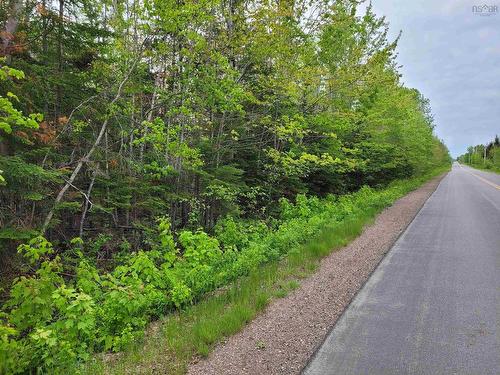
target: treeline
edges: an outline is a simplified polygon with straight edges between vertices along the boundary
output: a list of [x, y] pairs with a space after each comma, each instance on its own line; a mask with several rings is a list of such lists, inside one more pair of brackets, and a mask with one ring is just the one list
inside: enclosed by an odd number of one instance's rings
[[[384, 187], [394, 180], [420, 176], [450, 162], [447, 149], [433, 134], [433, 120], [429, 103], [417, 90], [403, 87], [397, 67], [396, 42], [387, 40], [387, 22], [374, 14], [370, 6], [360, 16], [356, 1], [243, 1], [235, 0], [169, 1], [16, 0], [1, 3], [0, 134], [0, 261], [5, 303], [0, 318], [0, 353], [18, 353], [19, 369], [50, 368], [52, 357], [84, 360], [92, 350], [119, 350], [143, 329], [147, 319], [184, 304], [270, 258], [283, 256], [293, 234], [309, 238], [319, 219], [306, 228], [287, 231], [279, 240], [280, 228], [290, 220], [326, 215], [315, 197], [325, 197], [339, 213], [349, 213], [350, 198], [337, 204], [335, 197], [360, 190], [361, 186]], [[11, 278], [20, 275], [24, 277], [9, 291]], [[285, 203], [299, 197], [293, 210]], [[378, 196], [369, 189], [368, 200]], [[298, 211], [288, 219], [287, 210]], [[227, 274], [212, 274], [219, 269]]]
[[363, 17], [355, 17], [355, 1], [325, 2], [159, 1], [98, 1], [34, 1], [2, 2], [2, 27], [17, 27], [3, 34], [3, 50], [8, 66], [24, 71], [25, 79], [5, 79], [1, 84], [2, 94], [15, 93], [14, 107], [26, 114], [39, 113], [44, 116], [37, 129], [13, 123], [11, 132], [2, 131], [0, 165], [6, 183], [1, 187], [0, 236], [4, 249], [42, 229], [50, 239], [63, 242], [77, 236], [102, 242], [99, 258], [109, 258], [119, 245], [137, 247], [143, 242], [144, 232], [158, 215], [168, 215], [174, 228], [213, 228], [217, 219], [223, 215], [268, 217], [279, 197], [293, 197], [296, 193], [337, 194], [353, 191], [366, 184], [373, 186], [424, 172], [448, 157], [445, 147], [432, 135], [432, 119], [428, 101], [415, 90], [401, 86], [395, 60], [395, 42], [387, 42], [385, 21], [368, 10]]
[[495, 136], [494, 140], [484, 145], [480, 144], [475, 146], [469, 146], [467, 149], [467, 153], [460, 155], [457, 159], [459, 162], [480, 168], [489, 169], [495, 171], [500, 172], [500, 140], [498, 136]]

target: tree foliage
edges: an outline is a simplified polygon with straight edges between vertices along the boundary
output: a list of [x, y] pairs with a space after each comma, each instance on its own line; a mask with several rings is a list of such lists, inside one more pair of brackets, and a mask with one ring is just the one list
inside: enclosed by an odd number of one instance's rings
[[472, 166], [495, 171], [500, 173], [500, 140], [498, 136], [495, 136], [494, 140], [484, 145], [482, 144], [474, 146], [469, 146], [466, 153], [458, 157], [457, 160], [462, 163], [467, 164]]
[[[355, 0], [275, 2], [229, 0], [139, 1], [50, 0], [21, 2], [16, 0], [0, 4], [0, 22], [3, 29], [0, 74], [0, 264], [5, 286], [18, 276], [10, 292], [5, 287], [6, 312], [0, 330], [1, 352], [16, 353], [20, 368], [49, 368], [56, 362], [83, 360], [94, 350], [120, 350], [144, 328], [148, 319], [172, 308], [179, 308], [272, 257], [282, 256], [288, 246], [298, 242], [291, 229], [280, 237], [280, 225], [289, 218], [323, 215], [320, 200], [385, 186], [398, 179], [420, 176], [449, 162], [448, 150], [436, 137], [429, 102], [416, 90], [402, 85], [396, 59], [397, 41], [387, 40], [387, 23], [368, 6], [362, 13]], [[295, 228], [304, 239], [323, 221], [316, 219], [306, 228]], [[23, 350], [36, 351], [32, 359]], [[297, 201], [293, 207], [284, 202]]]

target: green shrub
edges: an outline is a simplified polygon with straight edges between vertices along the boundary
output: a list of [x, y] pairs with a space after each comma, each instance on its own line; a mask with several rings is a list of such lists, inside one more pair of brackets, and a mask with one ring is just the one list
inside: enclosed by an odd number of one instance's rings
[[[83, 255], [81, 239], [71, 241], [75, 255], [70, 268], [76, 275], [68, 280], [68, 271], [50, 242], [42, 237], [37, 237], [18, 247], [33, 270], [32, 274], [16, 279], [10, 291], [10, 297], [3, 307], [0, 317], [0, 373], [21, 373], [33, 370], [52, 372], [71, 367], [75, 363], [87, 360], [92, 353], [98, 351], [119, 351], [141, 336], [150, 320], [166, 313], [172, 309], [179, 309], [198, 300], [206, 293], [228, 284], [245, 275], [255, 275], [255, 270], [264, 264], [287, 256], [300, 263], [301, 255], [298, 250], [324, 253], [323, 246], [316, 246], [310, 241], [327, 228], [341, 227], [352, 232], [342, 234], [342, 238], [350, 238], [358, 233], [362, 228], [339, 225], [383, 208], [426, 179], [422, 178], [394, 183], [382, 191], [365, 187], [354, 193], [340, 197], [330, 196], [323, 199], [298, 195], [295, 201], [280, 200], [281, 216], [267, 224], [261, 221], [243, 221], [228, 217], [216, 225], [216, 239], [203, 231], [181, 231], [176, 244], [168, 218], [159, 218], [155, 236], [149, 241], [150, 249], [138, 251], [130, 255], [110, 272], [100, 273], [95, 265]], [[268, 303], [269, 295], [248, 291], [261, 309]], [[199, 332], [205, 337], [203, 342], [207, 350], [212, 341], [210, 332]], [[102, 244], [93, 243], [90, 250]]]

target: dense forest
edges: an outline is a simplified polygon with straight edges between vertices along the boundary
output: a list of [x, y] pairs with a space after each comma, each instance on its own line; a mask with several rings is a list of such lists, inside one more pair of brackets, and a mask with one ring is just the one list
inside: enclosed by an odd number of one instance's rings
[[477, 145], [468, 147], [467, 152], [457, 158], [459, 162], [470, 165], [474, 167], [500, 172], [500, 140], [498, 136], [495, 136], [494, 140], [484, 145], [482, 144]]
[[195, 301], [200, 295], [230, 282], [267, 260], [282, 257], [293, 242], [306, 240], [328, 218], [342, 219], [359, 207], [382, 198], [376, 191], [397, 180], [422, 176], [450, 162], [447, 148], [436, 138], [430, 104], [416, 89], [404, 87], [398, 71], [396, 41], [388, 40], [386, 19], [375, 16], [370, 5], [361, 10], [356, 1], [126, 0], [13, 0], [1, 2], [0, 119], [0, 262], [3, 307], [0, 316], [0, 372], [12, 373], [38, 369], [49, 369], [88, 359], [91, 352], [119, 350], [139, 335], [149, 320]]

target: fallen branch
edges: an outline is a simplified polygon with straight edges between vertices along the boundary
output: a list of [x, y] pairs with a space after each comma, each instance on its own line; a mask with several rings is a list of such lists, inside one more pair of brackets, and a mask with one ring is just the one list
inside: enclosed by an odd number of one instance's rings
[[[98, 135], [94, 143], [88, 152], [78, 162], [70, 177], [66, 182], [66, 183], [59, 192], [55, 200], [52, 208], [47, 215], [42, 227], [42, 234], [44, 234], [54, 214], [56, 205], [61, 201], [69, 187], [71, 186], [78, 175], [84, 163], [89, 161], [91, 157], [100, 143], [106, 131], [110, 119], [110, 115], [107, 115], [102, 125]], [[110, 104], [110, 108], [116, 103], [121, 96], [125, 84], [128, 80], [140, 58], [140, 53], [120, 83], [116, 94]]]

